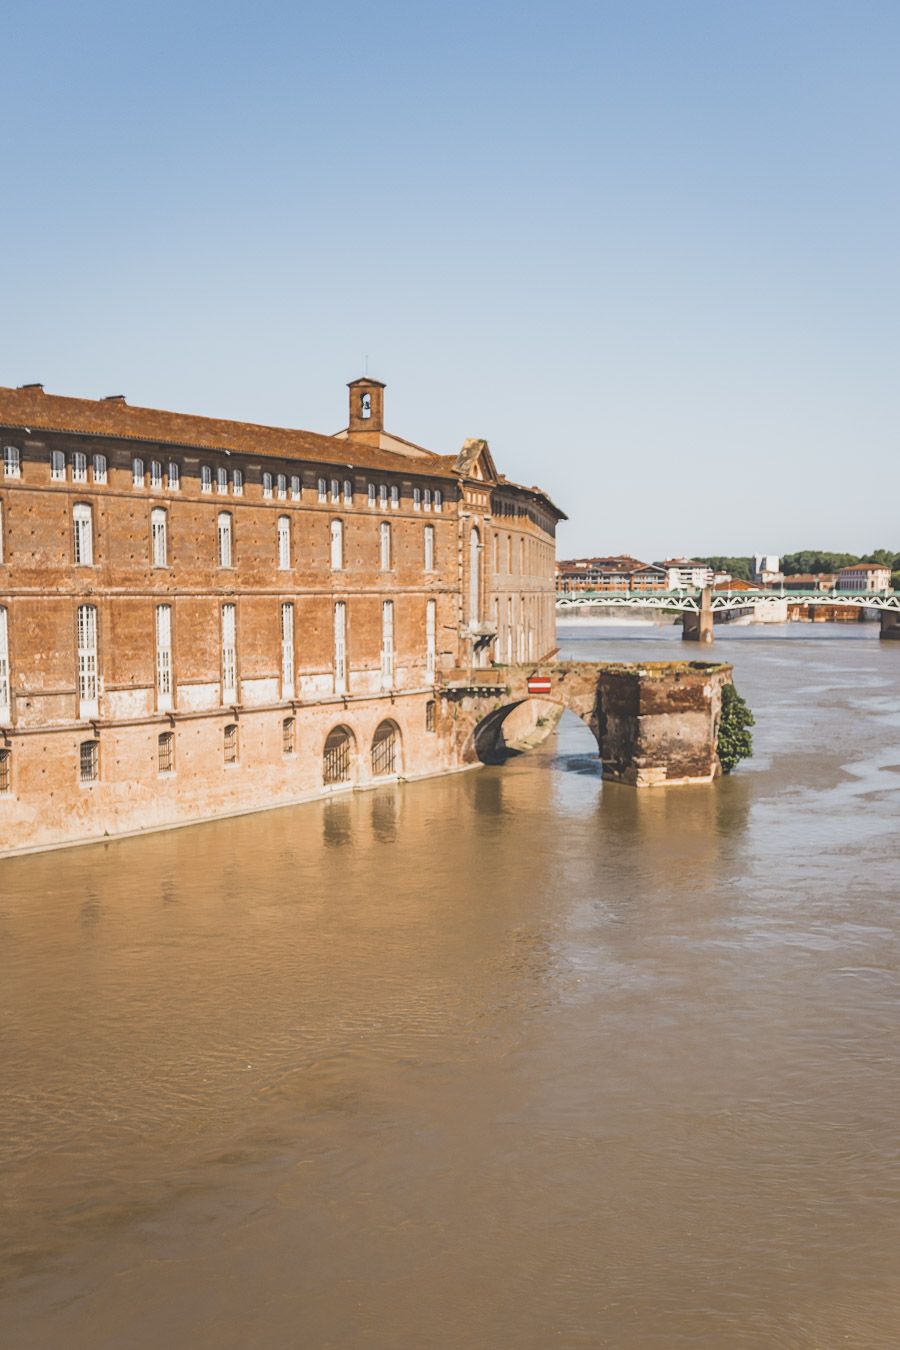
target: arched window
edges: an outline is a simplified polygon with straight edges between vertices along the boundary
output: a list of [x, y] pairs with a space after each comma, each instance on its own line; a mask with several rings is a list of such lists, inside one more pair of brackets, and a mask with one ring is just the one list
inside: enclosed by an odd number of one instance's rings
[[373, 776], [378, 777], [396, 774], [399, 770], [400, 732], [395, 722], [387, 720], [379, 724], [373, 738], [371, 756]]
[[87, 457], [85, 453], [81, 452], [74, 452], [72, 456], [72, 481], [76, 483], [86, 483], [88, 475], [87, 472]]
[[217, 526], [218, 552], [218, 564], [220, 568], [230, 568], [233, 564], [232, 518], [229, 512], [219, 512]]
[[176, 461], [170, 460], [168, 463], [168, 486], [169, 490], [174, 491], [180, 490], [180, 464]]
[[317, 500], [321, 503], [327, 501], [327, 480], [323, 477], [319, 477], [317, 480]]
[[154, 567], [167, 567], [167, 514], [164, 508], [155, 508], [151, 513], [151, 542], [152, 562]]
[[93, 455], [92, 468], [94, 483], [104, 485], [107, 483], [107, 457], [99, 452]]
[[290, 480], [291, 484], [291, 498], [296, 501], [301, 500], [302, 490], [301, 479], [299, 475], [293, 475]]
[[141, 458], [135, 457], [132, 462], [133, 488], [143, 488], [145, 484], [144, 469], [144, 463]]
[[169, 774], [174, 772], [174, 732], [164, 732], [158, 736], [158, 774]]
[[4, 476], [8, 478], [17, 479], [21, 477], [21, 453], [19, 447], [8, 445], [3, 447], [3, 456]]
[[352, 480], [345, 479], [343, 483], [343, 500], [345, 505], [352, 506], [353, 502], [353, 485]]
[[323, 757], [323, 782], [326, 787], [351, 781], [352, 761], [354, 746], [354, 739], [351, 731], [345, 726], [340, 725], [334, 728], [329, 734], [325, 742]]
[[291, 565], [290, 532], [290, 520], [288, 516], [284, 515], [278, 517], [277, 532], [278, 558], [278, 566], [280, 570], [290, 570]]
[[331, 497], [332, 503], [339, 503], [341, 495], [341, 483], [339, 479], [333, 478], [330, 483]]
[[478, 624], [480, 616], [480, 536], [477, 527], [473, 527], [470, 534], [469, 557], [469, 624]]
[[232, 491], [234, 496], [242, 496], [244, 480], [243, 470], [235, 467], [232, 471]]
[[228, 487], [228, 473], [226, 467], [220, 466], [216, 470], [216, 490], [219, 495], [227, 495]]
[[370, 508], [374, 508], [376, 504], [376, 485], [370, 482], [367, 486], [367, 503]]
[[150, 464], [150, 487], [153, 489], [162, 489], [163, 485], [163, 466], [161, 461], [156, 460], [152, 460]]
[[332, 520], [331, 525], [331, 570], [341, 570], [343, 566], [343, 523], [339, 520]]
[[441, 489], [434, 489], [434, 511], [440, 513], [442, 510], [442, 505], [443, 497]]
[[9, 723], [11, 715], [10, 677], [7, 609], [0, 606], [0, 723]]
[[93, 566], [93, 540], [92, 509], [90, 505], [85, 503], [78, 503], [73, 508], [73, 527], [74, 561], [76, 566]]
[[361, 417], [364, 421], [370, 418], [372, 409], [371, 402], [371, 393], [365, 392], [361, 395], [360, 412]]
[[262, 496], [267, 499], [272, 498], [273, 494], [273, 478], [272, 474], [268, 472], [264, 472], [262, 476]]
[[208, 493], [212, 491], [212, 468], [205, 464], [201, 466], [201, 492]]
[[287, 478], [285, 474], [278, 474], [276, 478], [276, 492], [278, 499], [284, 500], [287, 496]]

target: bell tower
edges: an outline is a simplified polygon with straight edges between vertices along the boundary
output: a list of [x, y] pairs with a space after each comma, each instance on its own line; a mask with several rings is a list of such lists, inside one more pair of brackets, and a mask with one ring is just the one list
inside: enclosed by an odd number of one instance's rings
[[384, 428], [384, 383], [367, 377], [354, 380], [348, 384], [349, 396], [349, 414], [348, 431], [351, 436], [368, 432], [381, 433]]

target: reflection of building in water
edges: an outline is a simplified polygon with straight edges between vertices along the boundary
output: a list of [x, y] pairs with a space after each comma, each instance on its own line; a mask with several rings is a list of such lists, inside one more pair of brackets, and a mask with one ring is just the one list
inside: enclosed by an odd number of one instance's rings
[[516, 485], [497, 471], [486, 441], [469, 440], [457, 455], [440, 455], [385, 430], [383, 383], [364, 378], [350, 383], [348, 427], [332, 436], [131, 407], [120, 396], [95, 401], [46, 395], [38, 384], [0, 392], [0, 853], [260, 809], [383, 778], [441, 772], [457, 763], [456, 740], [442, 720], [433, 689], [441, 672], [461, 666], [538, 660], [554, 648], [554, 539], [561, 513], [539, 488]]

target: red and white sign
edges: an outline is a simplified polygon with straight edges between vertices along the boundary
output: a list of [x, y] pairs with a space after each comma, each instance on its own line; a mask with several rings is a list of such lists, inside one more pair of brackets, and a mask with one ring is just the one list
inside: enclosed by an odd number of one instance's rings
[[533, 675], [527, 679], [527, 689], [529, 694], [548, 694], [551, 690], [551, 680], [549, 676]]

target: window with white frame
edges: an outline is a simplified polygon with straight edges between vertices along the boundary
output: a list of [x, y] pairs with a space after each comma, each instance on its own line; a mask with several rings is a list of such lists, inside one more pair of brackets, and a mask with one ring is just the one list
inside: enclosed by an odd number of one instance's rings
[[155, 508], [151, 513], [151, 545], [152, 563], [154, 567], [167, 567], [167, 514], [164, 508]]
[[423, 491], [423, 509], [429, 513], [431, 510], [431, 489], [426, 487]]
[[346, 623], [346, 602], [337, 602], [334, 607], [334, 677], [335, 693], [345, 693], [347, 689]]
[[276, 494], [279, 499], [283, 500], [287, 498], [287, 479], [285, 474], [279, 473], [276, 478]]
[[326, 502], [327, 498], [327, 480], [323, 477], [319, 477], [317, 480], [317, 500], [321, 503]]
[[331, 495], [331, 499], [332, 503], [339, 503], [341, 496], [341, 486], [340, 482], [337, 478], [333, 478], [330, 483]]
[[436, 669], [436, 603], [435, 599], [428, 599], [426, 606], [426, 651], [425, 668], [426, 680], [430, 683], [434, 682]]
[[150, 485], [151, 489], [161, 490], [163, 487], [163, 465], [161, 461], [153, 459], [150, 463]]
[[156, 606], [155, 623], [157, 708], [166, 711], [172, 708], [173, 694], [172, 629], [172, 609], [169, 604]]
[[437, 488], [434, 491], [434, 511], [440, 513], [442, 510], [443, 495], [441, 489]]
[[414, 510], [421, 510], [421, 489], [418, 487], [413, 487], [413, 506]]
[[73, 525], [74, 563], [78, 566], [93, 566], [93, 538], [92, 509], [90, 505], [85, 503], [78, 503], [73, 508]]
[[435, 564], [435, 532], [433, 524], [424, 526], [424, 570], [430, 572], [434, 570]]
[[264, 472], [262, 476], [262, 494], [264, 498], [270, 499], [273, 495], [273, 478], [272, 474], [268, 472]]
[[4, 475], [6, 478], [17, 479], [21, 477], [21, 456], [19, 447], [8, 445], [3, 447], [3, 457]]
[[8, 723], [11, 718], [11, 690], [9, 652], [8, 613], [6, 607], [0, 607], [0, 723]]
[[301, 479], [299, 475], [292, 475], [290, 480], [291, 490], [291, 499], [297, 501], [301, 500], [302, 490]]
[[353, 484], [351, 479], [345, 479], [343, 483], [343, 500], [345, 505], [351, 506], [353, 502]]
[[382, 688], [386, 690], [391, 688], [393, 684], [394, 660], [394, 607], [392, 601], [384, 601], [382, 605], [382, 629], [381, 668]]
[[391, 569], [391, 528], [390, 524], [386, 522], [382, 522], [380, 526], [380, 568], [382, 571]]
[[222, 637], [222, 704], [235, 703], [237, 696], [236, 624], [236, 606], [232, 604], [224, 604], [221, 611]]
[[212, 468], [205, 464], [201, 466], [201, 493], [212, 493]]
[[4, 528], [3, 505], [2, 501], [0, 501], [0, 564], [5, 563], [5, 541]]
[[278, 516], [277, 527], [277, 540], [278, 566], [280, 570], [289, 570], [291, 566], [291, 559], [290, 520], [287, 515]]
[[376, 504], [376, 488], [375, 484], [370, 482], [367, 486], [367, 503], [370, 508], [374, 508]]
[[66, 475], [66, 465], [64, 452], [59, 450], [53, 450], [51, 453], [51, 481], [65, 481]]
[[339, 520], [332, 520], [331, 525], [331, 570], [341, 570], [343, 566], [343, 522]]
[[232, 471], [232, 491], [234, 496], [243, 496], [243, 491], [244, 479], [243, 470], [235, 467]]
[[216, 490], [219, 495], [226, 495], [228, 491], [228, 472], [226, 467], [219, 465], [216, 469]]
[[92, 459], [92, 474], [94, 484], [103, 485], [107, 483], [108, 472], [107, 457], [100, 453], [95, 453]]
[[76, 483], [86, 483], [88, 480], [87, 463], [87, 455], [82, 452], [74, 452], [72, 456], [72, 481]]
[[167, 467], [168, 485], [170, 491], [180, 491], [180, 464], [176, 461], [170, 460]]
[[233, 551], [232, 518], [230, 512], [219, 512], [217, 520], [218, 564], [219, 568], [230, 568], [233, 564]]
[[77, 608], [77, 645], [79, 718], [97, 717], [99, 701], [97, 611], [94, 605], [82, 605]]
[[379, 505], [382, 510], [387, 509], [388, 503], [388, 488], [386, 484], [379, 484]]
[[398, 484], [393, 484], [391, 487], [391, 509], [398, 509], [400, 504], [400, 490]]
[[281, 676], [282, 698], [291, 698], [294, 694], [294, 607], [292, 603], [281, 603]]
[[132, 459], [132, 479], [134, 488], [143, 488], [145, 484], [145, 474], [144, 461], [138, 457]]

